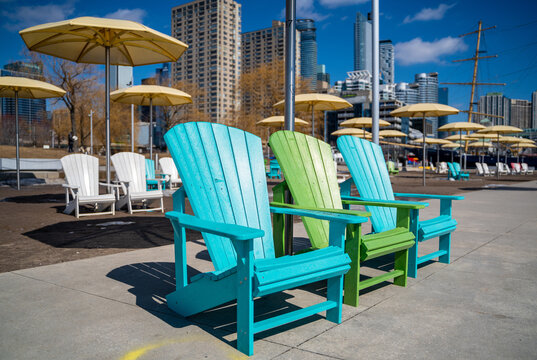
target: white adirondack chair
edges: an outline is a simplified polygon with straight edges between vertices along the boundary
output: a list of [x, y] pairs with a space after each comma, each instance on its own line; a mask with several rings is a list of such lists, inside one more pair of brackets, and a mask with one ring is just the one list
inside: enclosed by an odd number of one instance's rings
[[438, 165], [438, 173], [441, 174], [447, 174], [448, 172], [448, 167], [446, 162], [440, 162]]
[[525, 174], [531, 175], [532, 173], [533, 175], [533, 170], [530, 170], [527, 163], [521, 163], [522, 170], [526, 173]]
[[[62, 186], [66, 189], [66, 207], [63, 213], [70, 214], [74, 211], [77, 218], [81, 216], [110, 214], [115, 215], [115, 205], [116, 197], [114, 193], [103, 194], [99, 194], [99, 185], [104, 186], [111, 189], [117, 187], [116, 185], [101, 183], [98, 180], [99, 175], [98, 162], [98, 158], [89, 155], [81, 154], [74, 154], [61, 157], [61, 162], [67, 183]], [[86, 213], [80, 213], [80, 205], [93, 205], [95, 212], [102, 207], [104, 209], [110, 207], [110, 212]], [[71, 194], [72, 200], [70, 199]]]
[[508, 168], [503, 166], [505, 165], [504, 164], [500, 162], [497, 162], [496, 165], [496, 171], [498, 171], [500, 175], [508, 175], [510, 172]]
[[495, 174], [495, 172], [494, 170], [490, 170], [487, 163], [482, 163], [482, 165], [485, 176], [491, 176]]
[[[130, 152], [122, 152], [111, 156], [111, 160], [114, 167], [117, 179], [123, 192], [116, 205], [119, 210], [127, 204], [129, 213], [144, 211], [153, 211], [160, 210], [164, 213], [162, 183], [165, 179], [150, 179], [158, 181], [158, 190], [147, 191], [145, 164], [145, 159], [143, 155]], [[155, 200], [160, 200], [160, 207], [156, 208], [147, 207]], [[133, 203], [141, 203], [144, 208], [133, 210]]]
[[477, 172], [479, 176], [487, 176], [487, 175], [484, 171], [482, 164], [478, 162], [475, 163], [476, 166]]
[[178, 171], [171, 157], [165, 157], [159, 159], [159, 164], [161, 168], [162, 173], [168, 176], [170, 178], [166, 178], [166, 181], [169, 181], [170, 189], [174, 188], [174, 185], [176, 185], [176, 189], [182, 182], [179, 176]]

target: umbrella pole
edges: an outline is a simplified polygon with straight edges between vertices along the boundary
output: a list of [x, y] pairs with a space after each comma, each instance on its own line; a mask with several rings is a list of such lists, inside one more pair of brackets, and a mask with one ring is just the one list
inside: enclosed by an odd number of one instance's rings
[[150, 111], [150, 120], [149, 139], [150, 157], [151, 161], [153, 158], [153, 125], [152, 98], [150, 98], [150, 105], [149, 103]]
[[315, 127], [314, 110], [314, 105], [312, 105], [312, 137], [315, 137]]
[[496, 171], [498, 181], [500, 176], [499, 172], [500, 168], [499, 157], [499, 132], [497, 135], [497, 162]]
[[106, 133], [106, 179], [108, 184], [110, 184], [110, 177], [111, 173], [110, 164], [110, 157], [111, 153], [110, 148], [110, 90], [110, 47], [106, 45], [105, 50], [105, 94], [106, 92], [105, 101], [105, 105]]
[[16, 128], [16, 166], [17, 186], [17, 190], [20, 190], [20, 163], [19, 142], [19, 124], [18, 103], [18, 91], [15, 91], [15, 106]]
[[426, 119], [424, 115], [423, 120], [423, 155], [422, 159], [423, 171], [423, 186], [426, 186], [426, 171], [425, 167], [426, 151], [426, 138], [425, 134], [426, 128], [426, 122], [425, 124]]
[[134, 130], [134, 104], [131, 104], [131, 152], [134, 152], [134, 135], [135, 137]]

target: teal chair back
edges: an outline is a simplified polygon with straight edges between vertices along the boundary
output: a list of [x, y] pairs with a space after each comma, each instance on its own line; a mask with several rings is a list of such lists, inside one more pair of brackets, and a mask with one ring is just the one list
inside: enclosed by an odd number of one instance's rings
[[[177, 167], [194, 214], [203, 220], [246, 226], [264, 230], [265, 236], [254, 241], [254, 255], [256, 259], [275, 258], [268, 194], [261, 139], [254, 135], [239, 129], [213, 123], [201, 122], [190, 122], [176, 126], [166, 133], [164, 137], [171, 155]], [[236, 253], [231, 241], [227, 238], [205, 233], [204, 238], [216, 271], [222, 271], [236, 266]]]
[[[337, 145], [352, 175], [353, 180], [361, 198], [367, 199], [388, 200], [395, 200], [386, 163], [382, 151], [381, 147], [369, 141], [352, 136], [347, 135], [338, 137]], [[393, 229], [396, 225], [396, 209], [387, 207], [382, 207], [366, 206], [366, 210], [372, 213], [371, 220], [374, 232], [381, 232]]]
[[150, 159], [145, 159], [145, 169], [146, 179], [155, 179], [155, 165], [154, 160]]

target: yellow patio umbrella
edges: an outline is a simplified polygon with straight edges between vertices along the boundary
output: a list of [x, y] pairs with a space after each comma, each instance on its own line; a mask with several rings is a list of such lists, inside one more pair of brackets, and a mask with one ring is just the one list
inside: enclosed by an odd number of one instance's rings
[[463, 141], [468, 141], [473, 139], [474, 138], [469, 138], [468, 135], [461, 135], [453, 134], [455, 135], [451, 135], [444, 138], [445, 140], [454, 141], [458, 141], [462, 142]]
[[371, 136], [373, 135], [369, 132], [365, 130], [354, 128], [344, 128], [335, 131], [331, 133], [331, 135], [338, 136], [346, 135], [361, 136]]
[[[537, 148], [537, 145], [534, 144], [529, 142], [519, 142], [521, 143], [516, 143], [511, 145], [510, 147], [515, 150], [517, 151], [517, 162], [521, 162], [519, 160], [520, 155], [520, 151], [524, 149], [525, 148]], [[528, 140], [530, 139], [525, 139]]]
[[[370, 117], [358, 117], [356, 118], [352, 118], [344, 121], [340, 123], [340, 126], [348, 127], [365, 128], [371, 128], [372, 126], [372, 118]], [[379, 127], [381, 127], [390, 126], [391, 124], [387, 121], [380, 119], [379, 120]]]
[[379, 136], [388, 137], [407, 137], [408, 135], [400, 131], [396, 130], [383, 130], [379, 131]]
[[173, 106], [192, 103], [191, 95], [174, 88], [154, 85], [139, 85], [117, 90], [110, 94], [110, 99], [115, 102], [138, 105], [145, 106], [149, 106], [150, 110], [150, 124], [149, 137], [150, 159], [153, 159], [152, 155], [153, 143], [153, 106]]
[[17, 184], [17, 190], [20, 190], [20, 164], [19, 141], [19, 125], [18, 98], [39, 99], [61, 97], [66, 93], [63, 89], [48, 83], [41, 81], [20, 77], [2, 76], [0, 79], [0, 97], [4, 97], [15, 98], [15, 106], [16, 150], [16, 162]]
[[[496, 125], [494, 126], [490, 126], [485, 128], [478, 131], [478, 133], [492, 134], [496, 134], [497, 138], [497, 163], [499, 163], [500, 141], [500, 135], [503, 134], [511, 134], [520, 132], [524, 131], [521, 129], [516, 127], [505, 125]], [[498, 180], [501, 172], [497, 171], [496, 171], [497, 177]]]
[[493, 139], [497, 137], [493, 134], [488, 134], [475, 132], [468, 135], [464, 135], [463, 138], [465, 137], [470, 140], [477, 139]]
[[525, 141], [521, 141], [521, 138], [512, 136], [499, 136], [499, 142], [502, 143], [518, 143], [523, 142]]
[[[445, 139], [431, 138], [425, 138], [426, 144], [433, 145], [437, 145], [448, 144], [452, 142], [450, 141]], [[423, 143], [423, 138], [420, 138], [413, 141], [420, 144]], [[437, 164], [439, 161], [439, 153], [440, 149], [441, 148], [437, 147]]]
[[426, 117], [437, 117], [458, 114], [459, 110], [453, 107], [444, 104], [428, 103], [419, 103], [405, 106], [390, 112], [390, 115], [396, 117], [423, 118], [423, 181], [423, 186], [426, 186], [426, 170], [425, 168], [427, 155], [426, 154], [426, 143], [425, 139], [426, 135]]
[[106, 130], [106, 162], [107, 182], [110, 182], [110, 80], [109, 75], [110, 65], [138, 66], [168, 62], [175, 62], [184, 52], [188, 46], [181, 41], [133, 21], [91, 17], [80, 17], [78, 18], [34, 26], [23, 30], [19, 33], [29, 50], [46, 54], [80, 63], [99, 64], [105, 64], [105, 96], [106, 104], [105, 108]]
[[[311, 111], [312, 115], [312, 136], [314, 136], [315, 123], [314, 120], [314, 110], [323, 111], [330, 111], [344, 109], [352, 106], [349, 102], [342, 98], [333, 95], [314, 93], [307, 94], [300, 94], [295, 96], [295, 109], [298, 111]], [[272, 106], [275, 108], [283, 110], [285, 107], [285, 100], [282, 100]]]
[[[486, 128], [485, 126], [480, 124], [469, 122], [452, 122], [454, 123], [449, 123], [442, 126], [438, 128], [438, 131], [459, 131], [459, 141], [463, 141], [462, 135], [462, 131], [466, 131], [468, 136], [469, 131], [475, 131]], [[466, 151], [466, 147], [463, 151], [465, 152], [461, 151], [459, 159], [460, 166], [462, 167], [462, 156]], [[466, 162], [464, 165], [464, 169], [466, 169]]]

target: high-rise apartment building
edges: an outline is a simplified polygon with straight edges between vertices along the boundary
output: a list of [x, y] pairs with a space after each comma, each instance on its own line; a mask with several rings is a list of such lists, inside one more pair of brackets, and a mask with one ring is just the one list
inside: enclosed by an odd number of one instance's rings
[[180, 81], [194, 83], [204, 91], [200, 94], [197, 104], [199, 110], [210, 115], [212, 122], [223, 122], [229, 114], [236, 110], [239, 103], [236, 88], [240, 75], [241, 47], [241, 5], [233, 0], [197, 0], [172, 8], [171, 14], [172, 30], [172, 36], [188, 44], [189, 47], [178, 61], [172, 64], [172, 83]]
[[302, 78], [310, 80], [311, 84], [310, 89], [316, 89], [317, 71], [317, 52], [316, 31], [314, 19], [298, 19], [296, 22], [296, 28], [300, 33], [300, 52], [301, 56], [300, 63], [300, 73]]
[[394, 84], [394, 47], [391, 40], [383, 40], [379, 42], [379, 57], [380, 65], [379, 67], [382, 79], [384, 84]]
[[[438, 103], [438, 73], [435, 72], [431, 73], [421, 73], [415, 75], [415, 83], [418, 84], [418, 103]], [[437, 117], [428, 117], [427, 119], [425, 128], [426, 136], [437, 137], [438, 119]], [[413, 124], [418, 129], [423, 129], [422, 119], [414, 119]]]
[[[510, 113], [510, 99], [506, 97], [501, 93], [489, 93], [485, 96], [481, 96], [478, 102], [478, 112], [493, 115], [500, 116], [503, 118], [493, 117], [488, 117], [492, 125], [509, 125]], [[475, 115], [477, 121], [480, 121], [487, 117], [482, 115]]]
[[[241, 72], [248, 72], [261, 65], [270, 63], [276, 60], [281, 61], [285, 61], [285, 23], [280, 21], [272, 21], [272, 27], [243, 33], [241, 36]], [[300, 35], [297, 29], [296, 34], [296, 72], [300, 73], [301, 58]]]
[[356, 15], [356, 21], [354, 24], [354, 71], [363, 70], [367, 70], [372, 74], [372, 25], [370, 21], [368, 21], [366, 16], [358, 12]]
[[523, 129], [527, 129], [531, 128], [532, 124], [531, 112], [532, 110], [532, 104], [529, 100], [514, 99], [510, 99], [510, 125]]
[[533, 129], [537, 129], [537, 90], [531, 93], [531, 128]]

